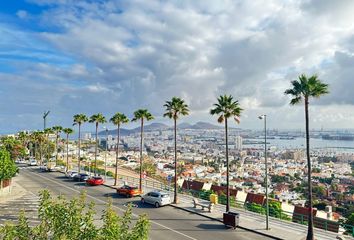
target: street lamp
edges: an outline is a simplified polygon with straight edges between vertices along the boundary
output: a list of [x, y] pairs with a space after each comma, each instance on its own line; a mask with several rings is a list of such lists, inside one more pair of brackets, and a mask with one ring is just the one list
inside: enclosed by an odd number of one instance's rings
[[266, 116], [265, 114], [258, 117], [260, 120], [264, 120], [264, 149], [265, 167], [265, 177], [266, 195], [266, 230], [269, 230], [269, 210], [268, 193], [268, 170], [267, 153], [267, 135], [266, 120]]
[[107, 159], [108, 143], [108, 128], [104, 126], [103, 129], [105, 129], [106, 135], [105, 153], [104, 162], [104, 178], [106, 182], [107, 174], [106, 176], [107, 172]]

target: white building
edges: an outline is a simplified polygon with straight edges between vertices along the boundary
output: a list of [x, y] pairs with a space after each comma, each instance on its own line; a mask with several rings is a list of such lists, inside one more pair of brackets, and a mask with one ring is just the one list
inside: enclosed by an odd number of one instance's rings
[[241, 151], [243, 146], [243, 140], [241, 136], [236, 136], [235, 141], [235, 149]]

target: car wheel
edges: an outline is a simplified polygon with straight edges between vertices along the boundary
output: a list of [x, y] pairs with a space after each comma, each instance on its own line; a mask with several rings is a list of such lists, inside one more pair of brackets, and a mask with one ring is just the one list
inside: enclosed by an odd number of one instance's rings
[[156, 209], [157, 208], [161, 207], [160, 206], [160, 205], [157, 201], [155, 204]]

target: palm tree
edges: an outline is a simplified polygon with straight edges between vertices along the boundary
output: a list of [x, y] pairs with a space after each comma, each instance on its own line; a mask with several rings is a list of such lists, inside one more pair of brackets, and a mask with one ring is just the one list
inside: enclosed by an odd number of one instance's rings
[[143, 134], [144, 118], [146, 121], [153, 120], [154, 118], [151, 113], [149, 113], [147, 109], [140, 109], [134, 112], [134, 116], [132, 120], [134, 122], [139, 120], [140, 118], [141, 124], [141, 132], [140, 151], [140, 161], [139, 176], [140, 174], [139, 181], [139, 189], [141, 192], [142, 186], [142, 164], [143, 158], [142, 154], [143, 148]]
[[102, 123], [106, 123], [106, 120], [104, 116], [100, 113], [99, 113], [91, 116], [89, 122], [91, 123], [95, 123], [96, 131], [95, 130], [96, 136], [95, 153], [95, 162], [94, 175], [96, 175], [97, 163], [97, 156], [98, 138], [98, 127], [99, 123], [104, 124]]
[[50, 153], [50, 147], [49, 136], [50, 134], [54, 134], [54, 130], [51, 128], [45, 128], [44, 131], [46, 143], [46, 157], [48, 162], [50, 158], [51, 157], [49, 153]]
[[173, 97], [171, 101], [167, 101], [164, 105], [165, 108], [166, 106], [166, 111], [163, 116], [174, 120], [174, 157], [175, 167], [174, 188], [174, 203], [177, 204], [177, 152], [177, 120], [180, 115], [188, 115], [189, 113], [188, 105], [184, 103], [184, 99], [183, 101], [182, 99], [177, 97]]
[[114, 184], [116, 187], [118, 180], [118, 166], [119, 152], [120, 134], [120, 128], [121, 124], [128, 123], [129, 121], [129, 119], [124, 114], [117, 112], [110, 120], [113, 124], [117, 126], [117, 140], [116, 157], [115, 175], [115, 180]]
[[303, 99], [305, 106], [305, 114], [306, 136], [306, 148], [307, 160], [308, 186], [308, 203], [309, 207], [308, 218], [308, 227], [307, 240], [314, 240], [313, 225], [312, 197], [311, 165], [310, 154], [309, 124], [309, 113], [308, 108], [309, 102], [309, 98], [313, 97], [318, 98], [323, 95], [329, 93], [328, 84], [323, 83], [322, 81], [318, 79], [317, 75], [313, 75], [309, 78], [303, 74], [298, 77], [298, 80], [291, 80], [292, 88], [286, 90], [284, 93], [293, 97], [290, 102], [291, 106], [302, 102]]
[[40, 165], [44, 164], [43, 163], [42, 154], [42, 144], [45, 140], [45, 137], [43, 131], [36, 131], [31, 134], [31, 137], [34, 142], [35, 147], [37, 144], [39, 149], [39, 153]]
[[73, 133], [74, 132], [73, 129], [69, 128], [64, 128], [63, 131], [66, 135], [66, 140], [67, 150], [66, 148], [67, 152], [66, 168], [66, 171], [70, 170], [69, 169], [69, 160], [68, 155], [69, 157], [68, 153], [69, 139], [69, 135]]
[[56, 135], [56, 165], [58, 165], [58, 143], [60, 135], [61, 131], [62, 133], [63, 127], [61, 126], [53, 126], [52, 129]]
[[210, 110], [210, 114], [213, 115], [219, 115], [219, 116], [217, 120], [220, 124], [221, 123], [225, 122], [225, 132], [226, 154], [226, 177], [227, 181], [226, 192], [227, 199], [226, 206], [226, 212], [229, 212], [230, 206], [230, 202], [229, 197], [230, 199], [229, 182], [229, 167], [228, 146], [228, 118], [233, 117], [238, 124], [239, 122], [239, 118], [241, 113], [243, 109], [239, 106], [239, 102], [238, 101], [234, 101], [232, 96], [230, 94], [229, 96], [225, 95], [221, 96], [217, 99], [218, 103], [214, 104], [214, 108]]
[[76, 123], [79, 127], [78, 144], [78, 171], [80, 174], [80, 167], [81, 159], [80, 155], [81, 139], [81, 126], [83, 123], [88, 121], [88, 117], [84, 114], [75, 114], [73, 118], [74, 124], [72, 125], [76, 125]]

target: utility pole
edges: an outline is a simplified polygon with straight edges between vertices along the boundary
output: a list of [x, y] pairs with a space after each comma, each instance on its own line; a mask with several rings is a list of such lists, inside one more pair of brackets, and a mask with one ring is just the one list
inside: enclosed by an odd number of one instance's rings
[[46, 128], [46, 117], [49, 115], [50, 111], [45, 111], [43, 115], [44, 125], [44, 129], [43, 130], [47, 129]]

